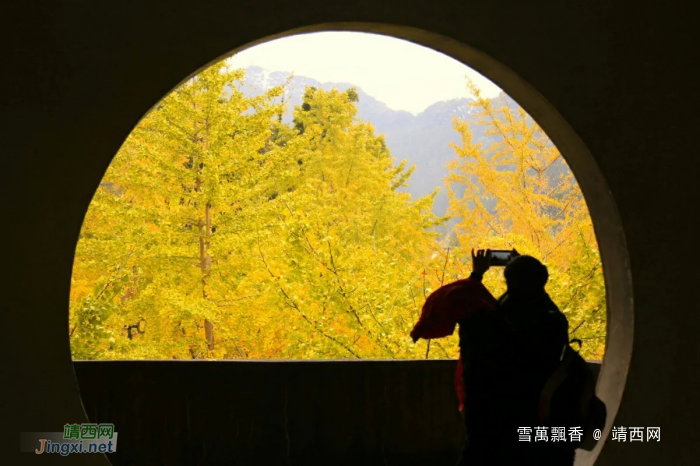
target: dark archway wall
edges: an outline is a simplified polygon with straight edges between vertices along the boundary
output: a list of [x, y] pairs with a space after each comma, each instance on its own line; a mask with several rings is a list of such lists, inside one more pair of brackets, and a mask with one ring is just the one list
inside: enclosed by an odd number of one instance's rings
[[[695, 291], [698, 225], [696, 204], [700, 194], [700, 161], [695, 152], [700, 98], [691, 69], [697, 60], [697, 23], [680, 2], [636, 3], [628, 9], [623, 2], [507, 2], [446, 0], [438, 2], [372, 1], [263, 1], [75, 2], [34, 2], [5, 1], [0, 8], [3, 66], [0, 107], [2, 140], [2, 230], [5, 264], [0, 315], [4, 361], [0, 368], [2, 434], [0, 444], [1, 464], [107, 464], [102, 456], [77, 454], [66, 459], [18, 453], [16, 436], [19, 431], [58, 431], [64, 423], [85, 422], [70, 356], [67, 335], [68, 296], [73, 252], [84, 212], [110, 159], [141, 116], [177, 84], [200, 67], [238, 47], [294, 29], [339, 22], [381, 23], [416, 28], [456, 40], [488, 55], [520, 76], [559, 112], [591, 152], [616, 202], [629, 250], [629, 274], [633, 283], [634, 327], [614, 324], [609, 332], [634, 345], [627, 381], [615, 426], [661, 426], [662, 442], [636, 444], [607, 442], [597, 464], [692, 465], [699, 455], [700, 407], [696, 397], [700, 387], [700, 346], [696, 342], [700, 319]], [[508, 90], [507, 74], [490, 76]], [[520, 102], [537, 117], [533, 102]], [[593, 214], [598, 227], [608, 221]], [[587, 175], [571, 163], [580, 179]]]

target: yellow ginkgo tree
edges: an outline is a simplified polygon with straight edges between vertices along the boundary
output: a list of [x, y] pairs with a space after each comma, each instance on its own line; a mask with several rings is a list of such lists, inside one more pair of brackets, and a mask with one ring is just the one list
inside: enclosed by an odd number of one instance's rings
[[[471, 104], [477, 124], [486, 127], [487, 143], [476, 143], [473, 139], [470, 123], [455, 118], [454, 126], [461, 136], [461, 145], [453, 145], [457, 156], [449, 165], [450, 174], [446, 180], [450, 202], [448, 214], [459, 219], [454, 228], [455, 254], [467, 263], [471, 247], [499, 249], [515, 248], [522, 254], [530, 254], [542, 260], [549, 268], [550, 278], [547, 290], [569, 319], [571, 337], [584, 340], [583, 354], [592, 359], [602, 359], [605, 340], [605, 292], [600, 258], [590, 216], [579, 186], [556, 147], [532, 118], [504, 94], [495, 99], [486, 99], [474, 84], [470, 82]], [[504, 291], [504, 279], [496, 272], [489, 272], [484, 281], [491, 289], [500, 292]], [[457, 195], [454, 186], [462, 186], [465, 194]]]
[[[469, 123], [455, 120], [455, 129], [463, 136], [447, 180], [451, 216], [457, 219], [452, 236], [443, 238], [436, 227], [447, 223], [431, 211], [437, 191], [416, 200], [399, 188], [411, 182], [413, 168], [395, 161], [383, 139], [368, 122], [357, 119], [357, 92], [308, 88], [291, 124], [283, 124], [285, 85], [251, 96], [242, 92], [246, 74], [219, 63], [196, 75], [163, 99], [135, 128], [111, 163], [87, 213], [76, 250], [71, 295], [70, 338], [75, 359], [143, 359], [166, 358], [220, 359], [321, 358], [441, 358], [458, 356], [456, 338], [413, 344], [408, 337], [427, 295], [442, 284], [468, 276], [470, 247], [515, 248], [541, 258], [551, 269], [550, 293], [570, 319], [573, 336], [583, 338], [587, 357], [602, 357], [605, 301], [600, 260], [588, 212], [577, 185], [555, 147], [538, 126], [510, 100], [486, 100], [472, 87], [478, 123], [486, 126], [494, 142], [484, 146], [473, 142]], [[495, 292], [502, 291], [502, 278], [490, 271], [485, 283]]]

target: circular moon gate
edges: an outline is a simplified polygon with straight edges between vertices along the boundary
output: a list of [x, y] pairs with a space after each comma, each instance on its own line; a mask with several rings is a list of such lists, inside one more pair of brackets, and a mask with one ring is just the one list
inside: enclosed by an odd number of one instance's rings
[[[608, 410], [608, 422], [603, 434], [603, 440], [607, 437], [618, 409], [626, 381], [632, 349], [633, 333], [632, 282], [625, 236], [615, 201], [595, 160], [579, 137], [553, 106], [536, 90], [514, 72], [501, 63], [474, 48], [450, 38], [424, 30], [395, 25], [371, 23], [325, 23], [287, 31], [244, 45], [223, 56], [203, 58], [211, 61], [181, 81], [185, 81], [203, 69], [239, 51], [267, 41], [301, 33], [328, 31], [350, 31], [382, 34], [410, 41], [443, 53], [475, 69], [498, 85], [536, 120], [558, 148], [575, 175], [585, 197], [594, 226], [604, 268], [608, 313], [606, 351], [598, 383], [598, 394], [606, 403]], [[594, 463], [604, 442], [600, 441], [593, 453], [579, 451], [577, 465], [589, 465]]]

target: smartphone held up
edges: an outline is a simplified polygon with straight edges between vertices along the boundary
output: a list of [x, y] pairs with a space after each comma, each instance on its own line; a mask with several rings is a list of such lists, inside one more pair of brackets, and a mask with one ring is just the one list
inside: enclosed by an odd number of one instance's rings
[[504, 266], [508, 264], [514, 257], [518, 255], [517, 251], [513, 250], [489, 250], [488, 254], [489, 266]]

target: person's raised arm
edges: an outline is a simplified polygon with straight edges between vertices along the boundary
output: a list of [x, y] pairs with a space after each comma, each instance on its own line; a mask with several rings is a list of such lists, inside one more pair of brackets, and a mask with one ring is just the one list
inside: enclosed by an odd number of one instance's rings
[[485, 249], [487, 250], [480, 249], [475, 252], [473, 247], [471, 251], [472, 263], [472, 271], [469, 278], [481, 281], [485, 272], [490, 268], [489, 261], [489, 257], [490, 249]]

